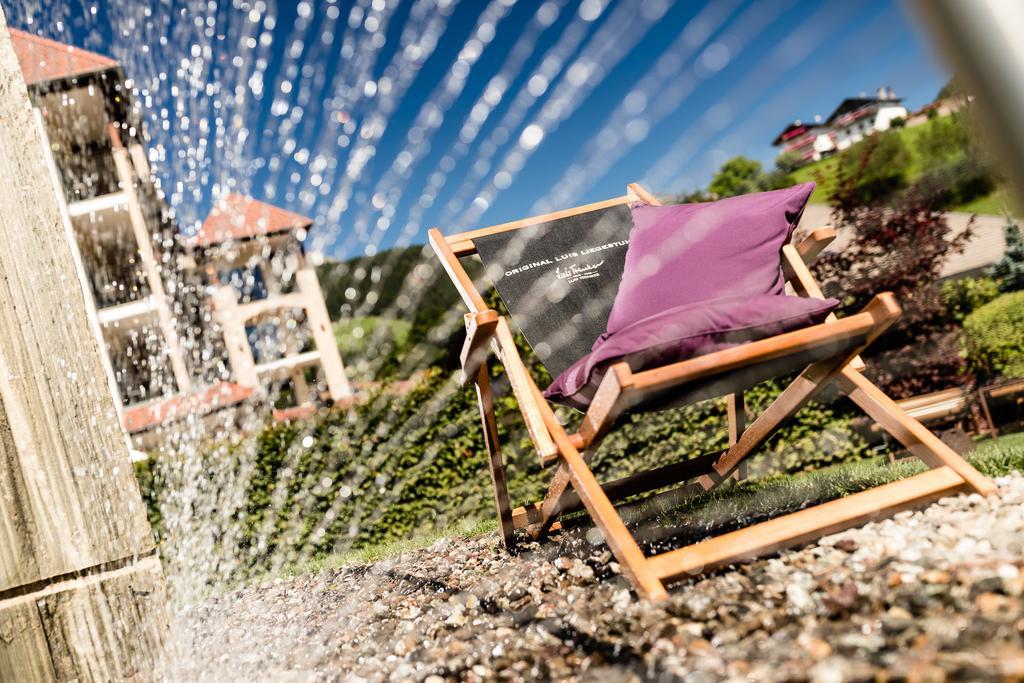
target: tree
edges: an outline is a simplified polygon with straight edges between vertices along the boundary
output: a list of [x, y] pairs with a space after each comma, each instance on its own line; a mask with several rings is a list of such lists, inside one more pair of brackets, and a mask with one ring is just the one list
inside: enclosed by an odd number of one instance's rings
[[765, 191], [785, 188], [794, 185], [795, 181], [789, 172], [779, 168], [777, 168], [767, 173], [763, 174], [758, 181], [758, 191]]
[[999, 289], [1004, 292], [1010, 292], [1024, 289], [1024, 238], [1018, 225], [1013, 220], [1009, 220], [1004, 229], [1004, 233], [1007, 247], [1006, 251], [1000, 260], [992, 266], [990, 271], [992, 276], [999, 280]]
[[924, 171], [914, 182], [924, 193], [934, 195], [945, 206], [961, 205], [992, 192], [999, 180], [998, 174], [982, 149], [975, 141], [968, 112], [962, 111], [947, 116], [935, 118], [922, 126], [916, 142], [916, 150]]
[[697, 188], [696, 190], [688, 191], [676, 197], [672, 202], [678, 204], [698, 203], [712, 201], [716, 198], [705, 191]]
[[762, 165], [756, 161], [743, 156], [737, 156], [725, 162], [713, 178], [708, 187], [709, 191], [719, 197], [730, 197], [757, 191], [759, 187], [758, 182], [762, 175]]
[[917, 138], [916, 145], [916, 150], [925, 168], [967, 156], [969, 144], [968, 128], [964, 116], [960, 113], [955, 113], [948, 116], [934, 119], [922, 128]]
[[777, 170], [787, 173], [791, 173], [804, 165], [803, 159], [799, 155], [794, 152], [785, 152], [777, 156], [775, 163]]
[[967, 94], [957, 76], [954, 76], [949, 79], [936, 95], [935, 101], [939, 101], [945, 99], [957, 97], [966, 97]]
[[878, 147], [871, 146], [856, 168], [840, 164], [829, 198], [836, 223], [851, 233], [852, 240], [840, 251], [826, 253], [815, 265], [815, 271], [827, 295], [840, 299], [839, 315], [855, 313], [880, 291], [893, 291], [904, 311], [900, 320], [867, 351], [868, 374], [887, 391], [899, 397], [934, 391], [959, 384], [967, 377], [964, 362], [959, 353], [956, 324], [948, 317], [937, 282], [943, 266], [950, 255], [960, 252], [973, 234], [972, 222], [961, 234], [953, 235], [943, 211], [936, 207], [935, 198], [913, 188], [887, 205], [881, 201], [867, 202], [862, 201], [863, 174], [872, 166], [871, 152]]
[[714, 196], [719, 198], [730, 197], [754, 192], [771, 190], [789, 186], [795, 183], [786, 169], [778, 168], [766, 173], [762, 169], [762, 165], [756, 161], [743, 156], [736, 156], [723, 164], [712, 180], [708, 187], [708, 191]]

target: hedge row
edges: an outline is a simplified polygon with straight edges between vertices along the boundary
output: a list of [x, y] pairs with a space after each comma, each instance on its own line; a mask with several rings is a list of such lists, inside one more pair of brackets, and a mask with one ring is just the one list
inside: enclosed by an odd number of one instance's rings
[[[346, 412], [335, 412], [315, 421], [265, 426], [258, 436], [237, 447], [220, 449], [198, 464], [194, 457], [164, 456], [139, 465], [139, 476], [157, 533], [164, 536], [205, 534], [225, 557], [243, 557], [245, 568], [267, 568], [285, 559], [308, 558], [417, 536], [456, 524], [490, 518], [495, 509], [474, 392], [459, 388], [448, 374], [435, 368], [404, 397], [382, 393]], [[609, 479], [726, 447], [725, 403], [719, 399], [684, 408], [631, 416], [609, 436], [591, 463], [600, 479]], [[765, 448], [752, 465], [752, 473], [791, 472], [863, 455], [866, 447], [849, 427], [849, 419], [829, 406], [811, 404]], [[517, 505], [543, 496], [550, 473], [540, 468], [500, 368], [495, 368], [496, 411], [511, 494]], [[749, 410], [755, 414], [765, 408], [781, 385], [768, 382], [748, 392]], [[181, 499], [190, 486], [202, 488]], [[565, 413], [568, 423], [578, 418]]]
[[1024, 290], [1002, 295], [976, 309], [966, 317], [963, 324], [966, 352], [974, 371], [985, 378], [1001, 376], [1010, 377], [1024, 377]]

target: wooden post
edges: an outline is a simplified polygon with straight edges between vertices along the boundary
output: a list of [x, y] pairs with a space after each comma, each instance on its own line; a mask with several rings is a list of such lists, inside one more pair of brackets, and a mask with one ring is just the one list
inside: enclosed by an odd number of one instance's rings
[[983, 414], [985, 419], [988, 423], [988, 429], [989, 435], [993, 440], [998, 438], [998, 430], [991, 413], [986, 394], [986, 387], [982, 387], [978, 392], [979, 401], [982, 407]]
[[242, 386], [258, 388], [260, 384], [255, 367], [255, 362], [245, 329], [244, 320], [240, 312], [235, 289], [229, 285], [222, 285], [215, 289], [212, 296], [215, 318], [222, 328], [222, 333], [235, 381]]
[[0, 207], [0, 388], [0, 680], [98, 680], [149, 679], [158, 662], [166, 628], [165, 593], [159, 560], [106, 379], [98, 342], [91, 329], [84, 298], [57, 200], [44, 161], [26, 87], [0, 9]]
[[125, 194], [130, 222], [137, 245], [141, 261], [146, 273], [147, 283], [155, 302], [164, 343], [178, 393], [190, 393], [192, 388], [191, 379], [180, 346], [175, 322], [170, 310], [152, 241], [152, 237], [140, 204], [136, 190], [136, 179], [129, 153], [121, 143], [119, 134], [111, 123], [108, 127], [112, 145], [112, 154], [121, 189]]
[[[731, 448], [736, 445], [746, 427], [746, 406], [743, 390], [729, 394], [726, 398], [727, 402], [728, 426], [728, 443]], [[747, 475], [747, 465], [745, 460], [740, 462], [734, 474], [737, 481], [745, 479]]]
[[296, 286], [303, 298], [308, 323], [314, 337], [316, 347], [320, 354], [320, 362], [331, 399], [337, 401], [351, 397], [353, 393], [333, 333], [328, 313], [315, 271], [309, 267], [302, 267], [296, 273]]

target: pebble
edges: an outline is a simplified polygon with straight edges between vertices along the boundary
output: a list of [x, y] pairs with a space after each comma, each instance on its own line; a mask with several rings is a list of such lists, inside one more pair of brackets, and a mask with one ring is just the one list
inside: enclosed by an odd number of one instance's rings
[[176, 609], [167, 680], [410, 680], [422, 682], [504, 680], [629, 681], [652, 680], [717, 681], [807, 680], [824, 683], [864, 680], [1018, 680], [1024, 675], [1024, 476], [997, 479], [1000, 490], [994, 497], [947, 497], [929, 507], [834, 534], [813, 545], [690, 579], [670, 588], [670, 600], [659, 606], [635, 598], [611, 553], [584, 532], [545, 544], [528, 543], [514, 556], [503, 551], [495, 533], [467, 539], [443, 539], [426, 548], [370, 565], [354, 565], [232, 589]]

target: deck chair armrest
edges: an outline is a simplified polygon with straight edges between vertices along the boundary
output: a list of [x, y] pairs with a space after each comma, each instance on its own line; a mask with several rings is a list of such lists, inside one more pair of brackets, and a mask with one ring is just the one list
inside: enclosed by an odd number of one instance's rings
[[783, 275], [793, 288], [794, 292], [799, 296], [807, 298], [825, 299], [826, 298], [817, 282], [814, 278], [797, 246], [788, 243], [782, 247], [782, 265]]
[[805, 237], [796, 245], [796, 249], [804, 263], [809, 265], [815, 261], [820, 254], [836, 237], [836, 230], [831, 226], [826, 226], [815, 230]]
[[[782, 263], [784, 276], [799, 296], [810, 298], [824, 299], [825, 297], [821, 289], [807, 265], [807, 259], [806, 254], [813, 252], [813, 248], [803, 253], [800, 252], [800, 245], [787, 244], [782, 249]], [[801, 243], [802, 246], [817, 233], [827, 230], [831, 235], [822, 237], [825, 245], [834, 238], [834, 229], [827, 227], [815, 232]], [[854, 368], [862, 371], [866, 366], [863, 360], [858, 356], [851, 361]], [[834, 322], [838, 319], [834, 313], [830, 313], [827, 318], [827, 322]]]
[[588, 409], [578, 428], [573, 445], [579, 449], [585, 449], [592, 443], [599, 441], [617, 419], [624, 407], [620, 397], [632, 387], [632, 372], [627, 362], [619, 362], [608, 368]]
[[[886, 292], [875, 296], [859, 313], [831, 322], [816, 325], [671, 364], [631, 375], [630, 393], [642, 394], [661, 391], [723, 372], [762, 362], [766, 362], [800, 350], [829, 345], [849, 337], [861, 337], [863, 342], [851, 349], [834, 367], [841, 368], [852, 361], [860, 352], [884, 331], [899, 317], [901, 309], [891, 293]], [[623, 396], [621, 400], [629, 401], [630, 397]]]
[[496, 331], [499, 317], [496, 311], [491, 308], [478, 313], [465, 313], [466, 336], [460, 356], [462, 370], [461, 379], [462, 386], [468, 386], [474, 382], [477, 375], [487, 356], [489, 344]]

